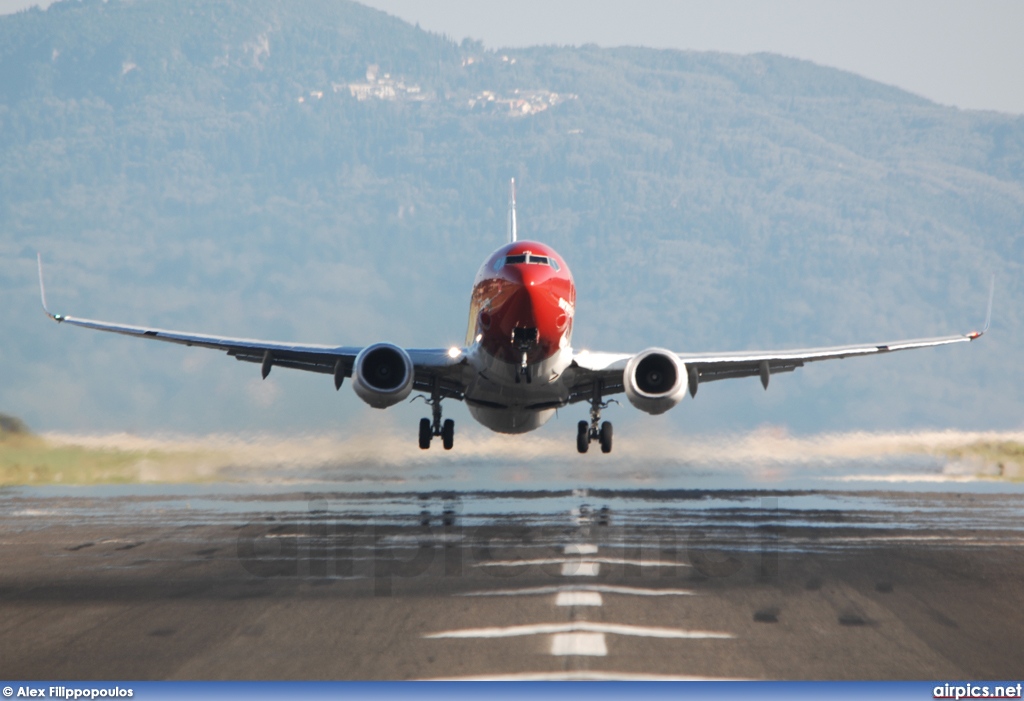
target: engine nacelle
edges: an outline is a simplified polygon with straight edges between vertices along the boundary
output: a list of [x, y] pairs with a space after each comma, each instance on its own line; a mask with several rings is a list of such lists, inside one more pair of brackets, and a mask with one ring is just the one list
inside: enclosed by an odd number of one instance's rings
[[649, 414], [661, 414], [676, 406], [685, 396], [687, 389], [687, 372], [685, 366], [672, 351], [656, 348], [652, 348], [643, 351], [632, 357], [627, 364], [624, 374], [625, 394], [633, 406]]
[[361, 399], [374, 408], [386, 408], [405, 400], [412, 391], [414, 379], [414, 366], [407, 352], [400, 347], [387, 343], [379, 343], [364, 348], [357, 356], [353, 365], [352, 384], [356, 393]]

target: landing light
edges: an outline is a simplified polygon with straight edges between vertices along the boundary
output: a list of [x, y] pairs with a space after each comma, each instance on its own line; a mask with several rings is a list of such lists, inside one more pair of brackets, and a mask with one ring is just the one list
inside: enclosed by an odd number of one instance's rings
[[448, 356], [453, 359], [458, 358], [462, 352], [460, 348], [456, 347], [451, 347], [448, 351]]

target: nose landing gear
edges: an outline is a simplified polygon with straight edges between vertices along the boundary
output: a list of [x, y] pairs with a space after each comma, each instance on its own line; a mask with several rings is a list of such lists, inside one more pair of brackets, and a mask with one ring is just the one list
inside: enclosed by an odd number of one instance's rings
[[601, 422], [601, 411], [615, 401], [602, 402], [602, 383], [599, 379], [594, 384], [591, 400], [590, 421], [582, 421], [578, 422], [577, 441], [578, 452], [582, 454], [587, 452], [591, 441], [599, 441], [602, 453], [609, 454], [612, 449], [613, 426], [609, 421]]
[[526, 384], [532, 383], [532, 376], [528, 362], [528, 353], [537, 342], [539, 337], [537, 328], [529, 328], [517, 327], [513, 329], [511, 340], [516, 349], [521, 355], [521, 359], [519, 371], [515, 377], [515, 381], [518, 385], [524, 377]]
[[528, 384], [532, 383], [532, 376], [528, 362], [528, 353], [523, 350], [519, 371], [515, 377], [515, 381], [517, 384], [521, 382], [521, 378], [525, 378], [526, 383]]

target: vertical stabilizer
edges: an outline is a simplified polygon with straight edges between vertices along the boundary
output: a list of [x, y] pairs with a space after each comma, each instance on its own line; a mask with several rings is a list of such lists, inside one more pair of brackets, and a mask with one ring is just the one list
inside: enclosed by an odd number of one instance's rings
[[517, 241], [517, 233], [515, 193], [515, 181], [513, 177], [510, 182], [510, 194], [508, 220], [508, 230], [509, 242], [512, 243]]

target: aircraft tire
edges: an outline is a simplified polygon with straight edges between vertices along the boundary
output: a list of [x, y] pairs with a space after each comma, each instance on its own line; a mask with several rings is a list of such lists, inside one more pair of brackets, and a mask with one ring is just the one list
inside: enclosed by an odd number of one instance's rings
[[601, 427], [599, 437], [602, 452], [606, 454], [610, 453], [612, 449], [612, 441], [613, 431], [611, 422], [604, 422]]
[[588, 451], [589, 443], [589, 424], [585, 421], [580, 421], [578, 425], [577, 442], [577, 448], [579, 453], [584, 454]]
[[432, 436], [432, 429], [430, 420], [427, 417], [420, 420], [419, 429], [419, 447], [425, 450], [430, 447]]
[[444, 421], [441, 434], [443, 446], [444, 450], [450, 450], [453, 448], [454, 440], [454, 420], [448, 419]]

